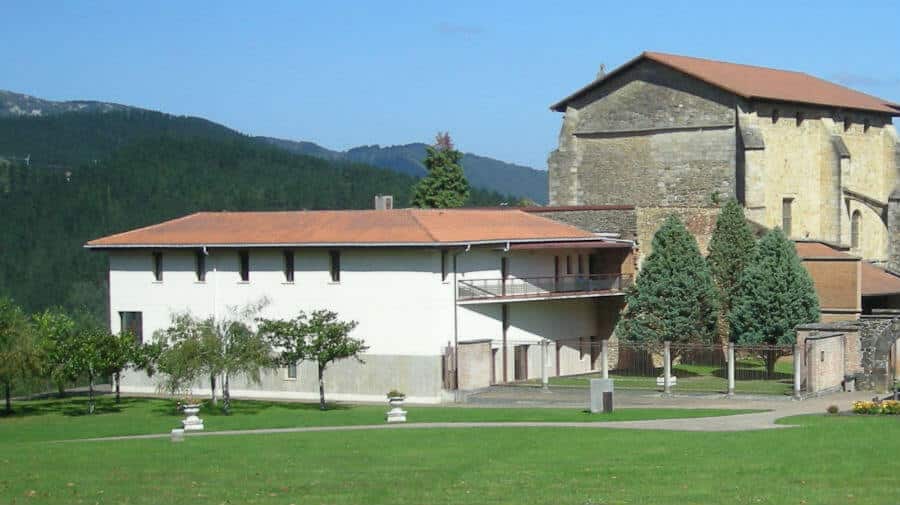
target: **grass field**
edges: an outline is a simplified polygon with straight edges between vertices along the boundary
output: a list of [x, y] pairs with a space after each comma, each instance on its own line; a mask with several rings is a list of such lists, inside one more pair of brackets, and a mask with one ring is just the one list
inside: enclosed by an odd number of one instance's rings
[[[124, 398], [117, 406], [110, 397], [101, 397], [97, 405], [97, 415], [86, 415], [87, 406], [85, 397], [62, 400], [47, 400], [15, 403], [16, 414], [7, 418], [0, 417], [0, 443], [48, 441], [168, 432], [173, 428], [179, 427], [184, 415], [175, 411], [172, 400], [144, 398]], [[318, 404], [256, 401], [234, 401], [231, 415], [226, 416], [218, 409], [204, 406], [200, 414], [208, 431], [316, 426], [383, 424], [388, 405], [333, 405], [325, 412], [319, 411]], [[715, 409], [621, 409], [609, 414], [592, 414], [576, 409], [537, 408], [533, 409], [505, 408], [475, 408], [415, 406], [408, 408], [408, 422], [558, 421], [584, 422], [703, 417], [747, 413], [751, 410]]]
[[[166, 439], [95, 442], [46, 443], [70, 426], [80, 436], [110, 434], [116, 425], [127, 431], [148, 426], [133, 419], [168, 407], [161, 402], [140, 400], [137, 404], [91, 418], [53, 411], [0, 419], [0, 503], [250, 504], [448, 503], [620, 504], [698, 504], [729, 503], [826, 504], [837, 503], [884, 504], [897, 502], [896, 488], [900, 471], [900, 422], [891, 418], [805, 416], [787, 420], [799, 428], [741, 433], [710, 433], [549, 428], [485, 428], [357, 431], [190, 438], [176, 445]], [[264, 405], [230, 417], [228, 421], [285, 409], [309, 423], [366, 422], [384, 407], [355, 407], [323, 413], [288, 405]], [[412, 414], [484, 418], [514, 417], [513, 409], [410, 408]], [[518, 410], [521, 416], [578, 417], [585, 414], [557, 409]], [[206, 415], [210, 426], [226, 422], [224, 418]], [[46, 428], [59, 422], [63, 427]]]
[[[793, 363], [790, 357], [785, 357], [776, 362], [774, 379], [763, 379], [765, 368], [763, 360], [749, 359], [736, 360], [735, 375], [735, 392], [747, 394], [771, 394], [782, 395], [791, 394], [793, 385]], [[672, 373], [677, 379], [677, 384], [673, 388], [673, 392], [727, 392], [727, 369], [717, 365], [676, 364], [672, 368]], [[631, 389], [662, 390], [657, 386], [656, 378], [663, 375], [661, 369], [648, 370], [647, 375], [626, 375], [610, 371], [610, 378], [614, 379], [616, 389]], [[550, 378], [550, 385], [589, 388], [589, 379], [601, 377], [599, 373]], [[540, 380], [532, 380], [531, 383], [538, 384]]]

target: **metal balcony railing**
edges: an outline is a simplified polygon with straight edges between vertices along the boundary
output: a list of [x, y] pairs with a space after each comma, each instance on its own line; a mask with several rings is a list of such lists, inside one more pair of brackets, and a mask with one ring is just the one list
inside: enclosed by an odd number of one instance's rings
[[620, 274], [595, 274], [591, 275], [571, 275], [555, 277], [519, 277], [503, 279], [475, 279], [457, 280], [457, 298], [461, 301], [511, 297], [545, 297], [577, 293], [596, 293], [624, 291], [631, 282], [631, 276]]

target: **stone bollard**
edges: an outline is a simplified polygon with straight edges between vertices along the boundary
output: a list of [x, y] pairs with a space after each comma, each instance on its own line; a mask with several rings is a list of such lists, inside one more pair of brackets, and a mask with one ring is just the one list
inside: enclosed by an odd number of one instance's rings
[[184, 440], [184, 429], [172, 429], [171, 432], [171, 440], [173, 443], [176, 442], [183, 442]]
[[590, 379], [590, 413], [596, 413], [601, 412], [608, 413], [613, 411], [613, 396], [614, 388], [612, 379]]

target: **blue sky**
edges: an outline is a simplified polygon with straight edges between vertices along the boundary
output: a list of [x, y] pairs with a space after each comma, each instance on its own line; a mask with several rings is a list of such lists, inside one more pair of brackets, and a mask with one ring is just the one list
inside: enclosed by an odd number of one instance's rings
[[555, 148], [562, 117], [547, 106], [590, 81], [602, 62], [611, 70], [646, 49], [803, 71], [900, 102], [900, 2], [683, 2], [501, 2], [165, 2], [16, 2], [5, 0], [0, 38], [0, 88], [52, 99], [95, 99], [208, 118], [247, 133], [313, 141], [330, 148], [344, 149], [363, 144], [398, 144], [432, 140], [436, 131], [449, 130], [461, 149], [544, 169], [548, 153]]

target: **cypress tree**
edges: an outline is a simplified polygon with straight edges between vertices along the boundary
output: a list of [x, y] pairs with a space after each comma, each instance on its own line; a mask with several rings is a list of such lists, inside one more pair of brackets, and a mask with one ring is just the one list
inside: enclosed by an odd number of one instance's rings
[[727, 341], [730, 336], [728, 318], [733, 307], [741, 274], [750, 260], [755, 249], [755, 239], [752, 231], [744, 216], [742, 207], [735, 199], [728, 199], [721, 209], [710, 242], [707, 261], [717, 289], [719, 304], [718, 334], [722, 341]]
[[[739, 344], [756, 345], [793, 345], [796, 341], [796, 333], [794, 328], [798, 325], [817, 321], [819, 316], [819, 304], [812, 280], [797, 254], [794, 244], [777, 228], [764, 235], [760, 240], [750, 261], [740, 278], [734, 306], [730, 316], [731, 331], [734, 338]], [[782, 353], [775, 350], [770, 350], [765, 353], [767, 374], [772, 377], [776, 360]]]
[[428, 173], [415, 187], [412, 202], [414, 206], [422, 208], [447, 208], [462, 207], [466, 202], [469, 196], [469, 185], [461, 165], [462, 153], [455, 149], [448, 133], [438, 133], [435, 145], [426, 147], [426, 156], [424, 163]]
[[694, 238], [676, 216], [670, 216], [655, 234], [652, 243], [652, 252], [645, 260], [635, 283], [626, 295], [626, 307], [616, 333], [628, 341], [655, 343], [667, 341], [678, 343], [710, 343], [715, 335], [717, 307], [715, 290], [707, 263], [702, 256]]

